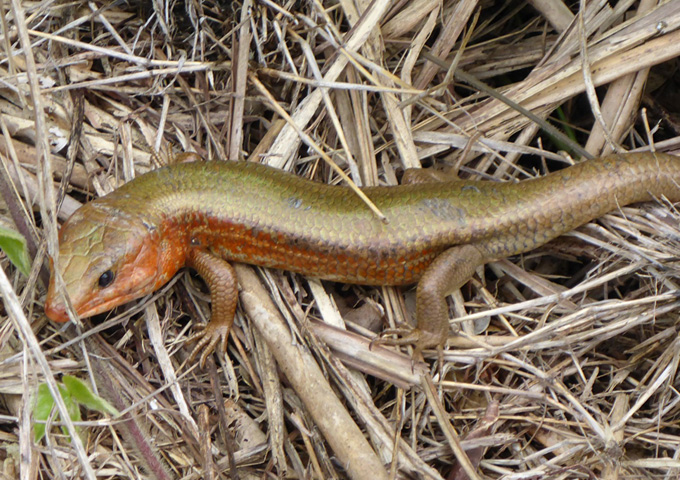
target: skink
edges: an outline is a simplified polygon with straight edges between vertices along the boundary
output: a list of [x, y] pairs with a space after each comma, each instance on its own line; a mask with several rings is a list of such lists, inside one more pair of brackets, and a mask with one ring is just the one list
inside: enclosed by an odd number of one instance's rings
[[[157, 290], [184, 266], [193, 267], [206, 280], [211, 292], [212, 316], [194, 352], [202, 349], [201, 364], [220, 342], [224, 349], [237, 302], [237, 283], [231, 261], [298, 272], [308, 276], [341, 282], [371, 285], [403, 285], [417, 283], [416, 327], [399, 339], [382, 339], [382, 343], [414, 345], [414, 356], [426, 348], [443, 346], [450, 330], [446, 296], [466, 282], [478, 266], [490, 261], [530, 250], [618, 207], [663, 196], [674, 202], [680, 201], [680, 158], [658, 153], [617, 154], [584, 162], [538, 178], [515, 183], [459, 180], [362, 189], [388, 219], [383, 223], [349, 188], [318, 183], [263, 165], [246, 162], [191, 162], [160, 168], [136, 178], [115, 191], [80, 208], [60, 229], [59, 268], [75, 312], [83, 318], [100, 313]], [[58, 293], [53, 272], [45, 306], [47, 316], [56, 321], [68, 321], [63, 297]]]

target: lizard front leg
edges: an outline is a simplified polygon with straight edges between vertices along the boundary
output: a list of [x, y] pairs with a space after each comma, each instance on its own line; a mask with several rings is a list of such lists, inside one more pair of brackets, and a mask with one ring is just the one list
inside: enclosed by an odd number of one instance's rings
[[228, 336], [234, 317], [238, 299], [238, 284], [236, 274], [232, 266], [222, 258], [199, 248], [192, 248], [187, 257], [187, 266], [195, 269], [208, 285], [211, 298], [211, 318], [208, 324], [200, 331], [194, 334], [190, 340], [199, 340], [189, 359], [193, 360], [202, 349], [200, 363], [201, 369], [205, 364], [207, 358], [214, 350], [219, 342], [222, 352], [226, 351]]

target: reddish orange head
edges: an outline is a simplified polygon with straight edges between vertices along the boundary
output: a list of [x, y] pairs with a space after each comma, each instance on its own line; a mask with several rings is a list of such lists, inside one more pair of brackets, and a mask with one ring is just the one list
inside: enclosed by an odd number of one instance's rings
[[[82, 317], [88, 317], [106, 311], [152, 292], [168, 280], [176, 271], [169, 274], [165, 271], [163, 248], [157, 226], [143, 220], [134, 214], [126, 213], [107, 203], [98, 201], [86, 205], [77, 211], [63, 226], [60, 231], [59, 268], [68, 295], [77, 314]], [[68, 320], [65, 304], [57, 291], [55, 275], [52, 271], [45, 307], [45, 314], [54, 321], [63, 322]]]

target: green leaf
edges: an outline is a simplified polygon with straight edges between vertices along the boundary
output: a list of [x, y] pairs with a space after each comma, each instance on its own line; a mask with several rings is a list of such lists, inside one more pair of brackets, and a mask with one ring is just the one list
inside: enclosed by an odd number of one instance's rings
[[[58, 384], [59, 390], [63, 399], [69, 415], [72, 421], [76, 422], [81, 420], [80, 405], [102, 413], [107, 413], [116, 416], [120, 415], [118, 411], [104, 399], [94, 394], [86, 383], [75, 377], [66, 375], [62, 379], [63, 384]], [[34, 427], [34, 438], [37, 443], [45, 436], [46, 424], [37, 422], [45, 422], [49, 417], [54, 406], [54, 400], [48, 388], [47, 384], [44, 383], [39, 385], [33, 412], [34, 419], [36, 420]], [[63, 434], [68, 435], [67, 429], [62, 427]]]
[[[81, 417], [79, 405], [73, 399], [66, 388], [60, 384], [57, 384], [58, 388], [63, 399], [68, 413], [70, 418], [74, 422], [81, 421], [82, 417]], [[64, 435], [70, 438], [68, 430], [66, 426], [62, 426], [61, 428]], [[75, 427], [77, 432], [79, 432], [79, 428]]]
[[90, 409], [103, 413], [107, 413], [117, 417], [120, 413], [115, 408], [104, 399], [93, 393], [87, 384], [76, 377], [66, 375], [61, 379], [72, 397], [80, 404], [85, 406]]
[[23, 236], [17, 232], [1, 225], [0, 226], [0, 250], [4, 251], [10, 260], [18, 269], [22, 273], [27, 277], [29, 274], [31, 263], [29, 257], [26, 242]]
[[[53, 406], [54, 406], [54, 400], [48, 388], [47, 384], [44, 383], [39, 385], [33, 412], [34, 419], [38, 422], [45, 422], [49, 416]], [[34, 423], [34, 436], [35, 442], [39, 442], [44, 437], [46, 425], [45, 423]]]
[[[37, 422], [46, 422], [50, 415], [55, 403], [54, 399], [46, 383], [42, 383], [38, 387], [33, 415], [36, 422], [34, 425], [34, 438], [37, 443], [44, 437], [46, 429], [46, 424]], [[72, 421], [80, 421], [81, 417], [78, 405], [74, 402], [69, 393], [62, 385], [57, 385], [70, 417]], [[62, 430], [65, 435], [68, 435], [68, 430], [62, 426]], [[59, 421], [58, 413], [55, 418]]]

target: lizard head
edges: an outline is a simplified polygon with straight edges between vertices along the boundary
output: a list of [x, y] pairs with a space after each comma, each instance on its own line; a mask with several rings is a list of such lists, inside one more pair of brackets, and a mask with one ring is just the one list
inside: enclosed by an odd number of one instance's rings
[[[77, 314], [83, 318], [98, 314], [150, 293], [167, 281], [169, 277], [163, 274], [163, 254], [157, 227], [133, 214], [126, 213], [103, 201], [95, 201], [84, 206], [74, 213], [61, 228], [59, 238], [59, 272], [64, 281], [66, 291]], [[55, 272], [52, 264], [52, 272], [44, 311], [50, 319], [60, 322], [69, 321], [63, 296], [58, 292]]]

